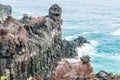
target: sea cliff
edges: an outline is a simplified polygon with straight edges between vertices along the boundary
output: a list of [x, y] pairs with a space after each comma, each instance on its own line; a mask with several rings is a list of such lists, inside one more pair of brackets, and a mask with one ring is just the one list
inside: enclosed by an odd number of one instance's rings
[[[15, 19], [15, 18], [11, 16], [12, 10], [11, 6], [7, 5], [0, 5], [0, 51], [0, 76], [6, 76], [8, 80], [28, 80], [26, 79], [30, 77], [29, 76], [35, 77], [33, 78], [40, 76], [45, 80], [51, 77], [53, 74], [54, 68], [55, 70], [58, 65], [58, 62], [61, 61], [61, 58], [71, 58], [76, 56], [76, 47], [81, 46], [85, 43], [89, 43], [85, 38], [81, 37], [81, 36], [76, 39], [72, 41], [69, 41], [62, 39], [62, 34], [61, 29], [62, 21], [61, 17], [62, 13], [62, 9], [59, 5], [55, 4], [49, 8], [48, 15], [43, 16], [39, 17], [32, 17], [26, 14], [24, 14], [22, 19]], [[104, 73], [109, 76], [108, 73], [102, 72]], [[57, 79], [57, 76], [55, 80], [59, 80], [61, 78]], [[81, 79], [87, 78], [85, 76]], [[90, 67], [91, 72], [93, 72], [91, 69]], [[41, 79], [36, 79], [39, 80], [43, 80]], [[61, 80], [66, 80], [67, 79], [63, 79]], [[83, 57], [83, 59], [81, 58], [83, 61], [84, 59]], [[88, 63], [89, 61], [87, 57]], [[85, 70], [86, 71], [88, 68], [85, 69]], [[74, 78], [78, 79], [77, 77]], [[65, 60], [64, 60], [65, 62], [67, 61]]]
[[[62, 58], [73, 57], [76, 55], [76, 51], [75, 49], [76, 47], [81, 45], [84, 43], [88, 42], [87, 40], [82, 37], [79, 37], [78, 39], [71, 41], [63, 40], [62, 38], [62, 34], [61, 29], [62, 21], [61, 17], [62, 11], [61, 7], [60, 7], [56, 4], [50, 7], [48, 15], [40, 17], [34, 18], [36, 17], [29, 17], [29, 15], [25, 14], [24, 14], [22, 19], [16, 19], [11, 16], [10, 17], [10, 14], [5, 15], [7, 16], [6, 19], [2, 20], [1, 18], [0, 31], [0, 76], [2, 76], [6, 75], [9, 79], [22, 80], [26, 80], [30, 75], [33, 76], [41, 75], [44, 78], [46, 78], [51, 71], [56, 62], [60, 60]], [[4, 14], [3, 10], [2, 9], [1, 13]], [[4, 15], [1, 15], [1, 17], [4, 17]]]

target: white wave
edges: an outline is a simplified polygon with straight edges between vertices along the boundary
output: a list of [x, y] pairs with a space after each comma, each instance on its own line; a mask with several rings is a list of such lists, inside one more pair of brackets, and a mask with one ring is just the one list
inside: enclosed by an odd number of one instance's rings
[[[77, 57], [78, 62], [80, 60], [80, 56], [81, 57], [84, 55], [95, 56], [99, 56], [101, 55], [97, 54], [96, 50], [96, 46], [100, 45], [99, 44], [97, 41], [93, 40], [91, 40], [90, 43], [84, 43], [82, 47], [78, 47], [76, 48], [78, 56]], [[73, 36], [68, 36], [64, 38], [67, 40], [72, 40], [72, 39], [77, 37], [77, 35]], [[74, 62], [75, 61], [77, 60], [75, 59], [69, 59], [69, 60]]]
[[120, 55], [117, 54], [109, 56], [111, 59], [115, 60], [120, 61]]
[[64, 37], [64, 39], [69, 40], [71, 40], [77, 38], [79, 36], [81, 36], [93, 33], [98, 34], [100, 32], [96, 31], [93, 31], [95, 32], [84, 32], [81, 34], [76, 34], [73, 36], [68, 36]]
[[109, 24], [113, 27], [119, 27], [120, 25], [120, 24], [116, 23], [117, 24]]
[[[104, 59], [107, 58], [117, 61], [119, 60], [120, 62], [120, 57], [119, 53], [109, 54], [107, 54], [103, 53], [99, 55], [99, 57], [103, 57]], [[107, 56], [107, 57], [106, 58], [106, 56]]]
[[65, 39], [69, 41], [70, 40], [76, 37], [77, 36], [68, 36], [63, 39]]
[[21, 11], [20, 14], [29, 14], [27, 15], [35, 14], [29, 11]]
[[97, 44], [98, 46], [98, 42], [94, 40], [91, 40], [89, 44], [87, 43], [83, 44], [83, 46], [82, 47], [78, 47], [77, 49], [78, 57], [77, 55], [78, 60], [79, 60], [81, 56], [85, 55], [94, 56], [98, 56], [98, 54], [96, 54], [96, 49], [95, 51]]
[[[79, 61], [80, 57], [82, 57], [84, 55], [89, 55], [92, 59], [97, 58], [112, 59], [110, 60], [120, 61], [120, 57], [119, 53], [107, 54], [109, 53], [101, 53], [99, 54], [96, 49], [96, 48], [99, 44], [97, 41], [93, 40], [92, 41], [91, 39], [90, 44], [86, 44], [86, 42], [82, 47], [78, 47], [77, 50], [78, 56], [77, 57]], [[106, 56], [107, 56], [107, 57], [106, 58]]]
[[78, 29], [86, 26], [75, 26], [73, 27], [69, 26], [65, 26], [61, 28], [66, 29]]
[[118, 30], [117, 30], [111, 35], [120, 36], [120, 29]]
[[98, 45], [98, 42], [94, 40], [91, 40], [89, 45], [88, 43], [83, 44], [83, 46], [81, 47], [77, 47], [77, 52], [78, 56], [75, 57], [77, 58], [67, 58], [67, 61], [70, 62], [76, 62], [80, 61], [80, 57], [84, 56], [83, 55], [96, 56], [100, 56], [97, 54], [96, 53], [95, 47]]
[[100, 33], [97, 31], [93, 31], [95, 32], [84, 32], [80, 35], [85, 35], [93, 33], [96, 34]]
[[84, 35], [89, 34], [92, 32], [84, 32], [80, 35]]
[[99, 45], [99, 43], [97, 41], [93, 40], [91, 40], [90, 43], [93, 47], [95, 47]]

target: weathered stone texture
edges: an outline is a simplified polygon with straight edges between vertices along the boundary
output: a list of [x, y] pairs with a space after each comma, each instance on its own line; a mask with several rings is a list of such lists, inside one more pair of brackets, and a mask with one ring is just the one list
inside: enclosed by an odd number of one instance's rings
[[75, 50], [76, 47], [81, 45], [83, 43], [79, 44], [77, 43], [82, 42], [87, 42], [84, 38], [80, 37], [78, 40], [74, 41], [70, 41], [62, 40], [61, 26], [62, 25], [61, 14], [62, 11], [60, 7], [56, 4], [54, 6], [53, 4], [49, 10], [49, 15], [47, 16], [39, 17], [37, 18], [33, 17], [29, 17], [26, 13], [21, 20], [14, 19], [14, 18], [10, 16], [10, 12], [11, 14], [10, 10], [7, 17], [2, 23], [0, 27], [0, 76], [4, 75], [7, 76], [8, 79], [15, 80], [25, 80], [30, 76], [35, 76], [33, 77], [39, 76], [41, 75], [44, 79], [51, 76], [50, 75], [52, 70], [55, 65], [55, 63], [61, 59], [62, 58], [68, 57], [75, 56], [76, 51]]
[[12, 11], [12, 10], [11, 6], [7, 5], [4, 5], [0, 4], [0, 23], [4, 21], [2, 20], [6, 20], [4, 19], [9, 15], [11, 15]]
[[63, 59], [57, 63], [57, 65], [52, 72], [52, 78], [51, 76], [52, 80], [77, 80], [75, 79], [80, 78], [82, 80], [86, 79], [84, 78], [89, 79], [93, 79], [93, 76], [95, 76], [93, 73], [93, 71], [92, 66], [91, 68], [89, 61], [90, 63], [89, 58], [88, 56], [83, 56], [81, 59], [81, 61], [77, 62], [72, 63], [74, 62], [68, 62], [67, 59]]
[[[44, 16], [36, 18], [34, 17], [29, 17], [26, 13], [21, 20], [14, 19], [12, 16], [10, 16], [12, 9], [10, 6], [6, 6], [0, 5], [0, 11], [1, 13], [6, 15], [4, 21], [2, 19], [3, 16], [0, 15], [1, 20], [0, 23], [0, 76], [5, 76], [10, 80], [27, 80], [28, 76], [32, 76], [38, 80], [50, 80], [51, 75], [52, 73], [52, 78], [57, 78], [53, 80], [61, 80], [60, 77], [62, 77], [62, 80], [64, 80], [63, 78], [63, 74], [65, 74], [64, 76], [65, 80], [79, 80], [79, 76], [77, 79], [77, 76], [86, 75], [84, 76], [91, 77], [90, 73], [92, 73], [92, 67], [90, 66], [88, 57], [86, 57], [80, 59], [84, 62], [83, 63], [80, 68], [78, 63], [74, 63], [70, 64], [66, 61], [63, 61], [63, 65], [58, 67], [61, 69], [58, 69], [57, 74], [54, 75], [52, 71], [54, 71], [55, 68], [56, 70], [56, 63], [62, 59], [60, 58], [68, 58], [76, 56], [76, 47], [80, 46], [84, 43], [89, 43], [86, 39], [82, 37], [78, 37], [78, 38], [72, 41], [63, 40], [61, 36], [62, 36], [61, 28], [62, 22], [61, 17], [62, 9], [56, 4], [55, 4], [50, 7], [48, 16]], [[72, 68], [77, 72], [72, 72], [71, 69], [71, 65], [73, 65]], [[100, 74], [96, 75], [95, 75], [97, 79], [102, 75]], [[113, 77], [111, 78], [116, 80], [120, 77], [118, 76], [117, 77]], [[7, 11], [3, 12], [3, 9]], [[105, 75], [109, 76], [107, 73]], [[101, 77], [104, 78], [104, 76]]]

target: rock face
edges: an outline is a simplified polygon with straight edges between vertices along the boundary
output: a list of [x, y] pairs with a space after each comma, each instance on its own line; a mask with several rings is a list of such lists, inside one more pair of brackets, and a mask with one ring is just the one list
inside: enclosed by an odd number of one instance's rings
[[96, 76], [95, 80], [120, 80], [120, 75], [116, 74], [109, 73], [105, 71], [102, 70], [96, 74]]
[[29, 17], [26, 13], [21, 20], [16, 19], [11, 16], [10, 16], [12, 9], [10, 6], [0, 5], [0, 33], [0, 77], [2, 78], [6, 78], [6, 76], [8, 80], [25, 80], [33, 78], [33, 80], [61, 80], [86, 80], [92, 78], [94, 78], [94, 80], [119, 80], [120, 76], [112, 75], [108, 74], [108, 73], [103, 71], [95, 75], [94, 76], [92, 68], [90, 65], [89, 61], [90, 61], [88, 56], [84, 56], [82, 57], [80, 62], [74, 63], [69, 63], [67, 60], [63, 59], [61, 61], [61, 58], [68, 58], [76, 56], [76, 47], [80, 46], [84, 43], [89, 43], [86, 39], [82, 37], [78, 37], [78, 38], [72, 41], [63, 40], [61, 36], [62, 36], [61, 28], [62, 22], [61, 16], [62, 10], [57, 4], [52, 5], [49, 10], [49, 14], [46, 16], [39, 17], [37, 18], [33, 17]]
[[51, 80], [120, 80], [120, 75], [116, 74], [109, 73], [105, 71], [102, 70], [96, 74], [94, 74], [92, 66], [90, 64], [90, 57], [86, 55], [84, 56], [82, 56], [80, 61], [78, 62], [70, 62], [66, 59], [62, 59], [56, 63], [56, 64], [53, 69], [51, 76]]
[[62, 22], [61, 17], [62, 9], [56, 4], [55, 4], [50, 7], [48, 16], [44, 16], [36, 18], [34, 17], [29, 17], [26, 13], [21, 20], [14, 19], [12, 16], [10, 16], [12, 8], [10, 7], [4, 10], [6, 10], [8, 11], [7, 15], [8, 15], [6, 19], [3, 21], [2, 22], [0, 26], [0, 76], [5, 76], [9, 79], [12, 80], [26, 80], [29, 76], [33, 76], [39, 78], [43, 77], [44, 80], [48, 77], [50, 76], [52, 70], [56, 63], [57, 62], [62, 58], [72, 57], [76, 55], [76, 50], [74, 49], [78, 46], [81, 46], [82, 44], [87, 42], [87, 43], [89, 42], [82, 37], [79, 37], [78, 39], [71, 41], [67, 41], [62, 39], [61, 34], [62, 36], [61, 28]]
[[96, 75], [93, 74], [93, 70], [91, 66], [90, 67], [89, 58], [88, 56], [83, 56], [82, 58], [81, 56], [81, 61], [72, 63], [67, 61], [66, 59], [63, 59], [57, 63], [57, 65], [54, 69], [52, 73], [52, 78], [51, 76], [52, 80], [74, 80], [78, 79], [78, 78], [82, 80], [87, 79], [94, 79], [92, 78]]
[[0, 21], [1, 23], [4, 19], [5, 21], [5, 18], [9, 15], [11, 15], [12, 11], [12, 10], [11, 6], [7, 5], [4, 5], [0, 4]]

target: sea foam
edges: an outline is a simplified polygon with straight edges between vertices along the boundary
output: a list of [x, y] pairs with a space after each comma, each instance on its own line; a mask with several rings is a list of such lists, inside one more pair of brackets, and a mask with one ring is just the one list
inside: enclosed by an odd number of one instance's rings
[[78, 57], [77, 55], [78, 60], [79, 60], [81, 56], [85, 55], [89, 55], [89, 56], [93, 55], [91, 56], [96, 55], [97, 55], [96, 52], [96, 50], [95, 49], [98, 44], [98, 42], [94, 40], [91, 40], [90, 43], [86, 43], [82, 45], [84, 46], [80, 47], [77, 47], [77, 49]]
[[[100, 55], [96, 54], [96, 50], [95, 49], [97, 45], [99, 45], [97, 41], [93, 40], [91, 40], [90, 43], [84, 43], [82, 47], [78, 47], [76, 48], [78, 56], [77, 54], [76, 58], [67, 58], [67, 61], [70, 62], [76, 62], [80, 61], [80, 57], [82, 57], [84, 55], [94, 56], [98, 56]], [[93, 57], [92, 56], [92, 58], [93, 58]]]
[[118, 30], [117, 30], [111, 35], [120, 36], [120, 29]]

